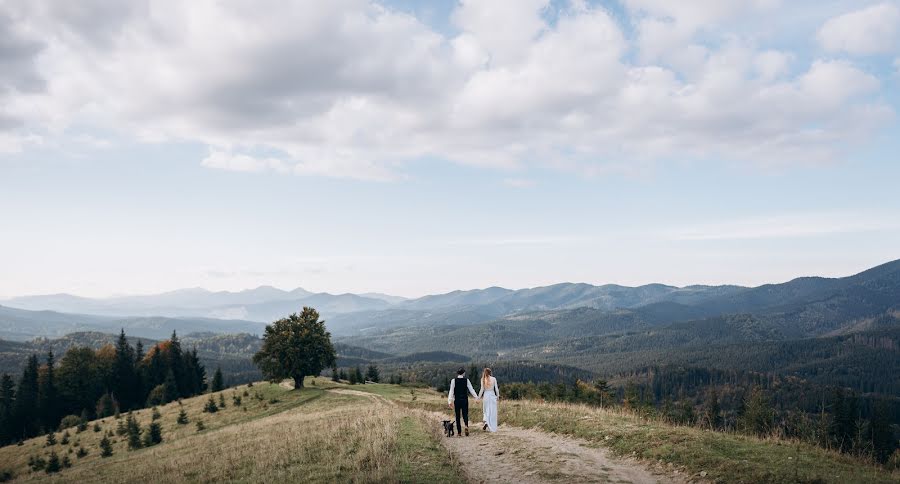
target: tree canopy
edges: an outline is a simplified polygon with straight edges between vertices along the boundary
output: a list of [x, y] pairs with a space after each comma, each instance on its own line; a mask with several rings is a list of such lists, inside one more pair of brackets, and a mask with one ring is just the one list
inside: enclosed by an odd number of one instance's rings
[[300, 314], [294, 313], [286, 318], [280, 319], [267, 326], [264, 333], [262, 347], [253, 359], [265, 377], [273, 381], [288, 378], [294, 379], [296, 389], [302, 388], [304, 376], [319, 375], [321, 371], [334, 365], [336, 361], [336, 353], [330, 339], [330, 334], [325, 328], [325, 322], [319, 319], [319, 314], [314, 308], [304, 307]]

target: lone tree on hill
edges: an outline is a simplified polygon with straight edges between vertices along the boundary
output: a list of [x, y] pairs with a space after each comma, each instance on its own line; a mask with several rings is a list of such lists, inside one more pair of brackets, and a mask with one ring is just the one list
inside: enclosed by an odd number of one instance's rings
[[300, 314], [294, 313], [267, 326], [264, 335], [263, 346], [253, 359], [265, 377], [272, 381], [288, 378], [292, 378], [296, 389], [302, 388], [304, 376], [319, 375], [323, 369], [331, 367], [336, 361], [336, 354], [330, 339], [330, 333], [326, 331], [324, 321], [319, 320], [319, 314], [315, 309], [305, 306]]

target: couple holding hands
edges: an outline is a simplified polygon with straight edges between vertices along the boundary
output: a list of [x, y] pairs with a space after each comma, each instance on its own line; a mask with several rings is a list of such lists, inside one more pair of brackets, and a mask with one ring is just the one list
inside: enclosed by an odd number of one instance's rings
[[499, 397], [499, 390], [496, 378], [492, 376], [491, 368], [484, 368], [481, 380], [481, 387], [480, 392], [476, 394], [472, 385], [466, 376], [464, 368], [459, 368], [456, 377], [451, 380], [448, 398], [448, 407], [455, 409], [457, 435], [461, 437], [463, 431], [460, 421], [461, 416], [465, 424], [465, 435], [469, 436], [468, 421], [468, 399], [469, 393], [476, 399], [476, 403], [483, 400], [483, 429], [495, 433], [497, 429], [497, 404]]

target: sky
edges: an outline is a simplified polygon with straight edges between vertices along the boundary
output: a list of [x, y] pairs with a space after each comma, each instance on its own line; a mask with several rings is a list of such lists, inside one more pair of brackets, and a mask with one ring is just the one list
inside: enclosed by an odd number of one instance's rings
[[823, 0], [632, 0], [244, 1], [6, 0], [0, 3], [0, 298], [62, 292], [94, 297], [158, 292], [187, 287], [234, 291], [264, 285], [337, 293], [373, 291], [410, 296], [497, 285], [518, 289], [562, 282], [760, 285], [806, 275], [845, 276], [900, 257], [900, 125], [900, 1]]

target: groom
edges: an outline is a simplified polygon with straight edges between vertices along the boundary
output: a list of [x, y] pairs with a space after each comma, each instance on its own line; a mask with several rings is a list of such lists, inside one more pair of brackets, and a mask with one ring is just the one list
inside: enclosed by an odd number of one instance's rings
[[448, 396], [448, 406], [455, 409], [457, 435], [462, 437], [462, 429], [460, 423], [461, 414], [465, 423], [465, 435], [469, 436], [468, 421], [468, 394], [471, 394], [474, 398], [478, 398], [477, 394], [471, 384], [465, 375], [465, 368], [459, 367], [456, 378], [452, 379]]

